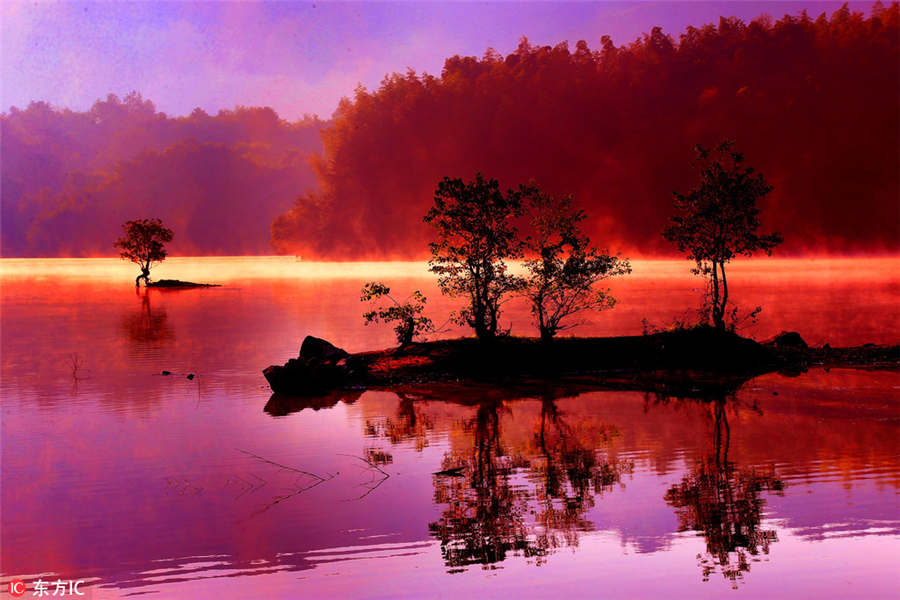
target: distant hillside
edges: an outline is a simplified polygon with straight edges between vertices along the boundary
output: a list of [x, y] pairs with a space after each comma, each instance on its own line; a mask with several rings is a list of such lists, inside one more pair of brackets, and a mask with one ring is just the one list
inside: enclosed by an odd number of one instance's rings
[[510, 187], [533, 178], [550, 193], [574, 193], [591, 217], [586, 224], [600, 244], [634, 253], [672, 252], [659, 233], [670, 211], [673, 190], [687, 191], [696, 179], [690, 167], [694, 144], [712, 145], [727, 137], [735, 140], [751, 165], [763, 172], [775, 189], [762, 209], [766, 228], [783, 231], [786, 241], [778, 252], [900, 252], [900, 139], [900, 69], [898, 4], [878, 5], [867, 16], [842, 8], [830, 16], [800, 14], [775, 20], [763, 16], [748, 24], [732, 18], [687, 30], [676, 40], [657, 28], [629, 45], [617, 47], [604, 35], [594, 49], [585, 42], [534, 48], [524, 38], [517, 51], [504, 57], [490, 49], [482, 58], [453, 56], [447, 60], [440, 76], [392, 74], [374, 91], [361, 90], [342, 103], [324, 134], [324, 153], [315, 163], [320, 191], [304, 195], [272, 225], [273, 244], [283, 252], [323, 257], [422, 256], [430, 233], [422, 220], [442, 176], [471, 178], [478, 170]]
[[272, 219], [289, 208], [296, 195], [316, 185], [307, 157], [322, 148], [318, 132], [325, 124], [314, 117], [293, 123], [282, 120], [271, 108], [238, 108], [211, 116], [198, 109], [187, 117], [173, 118], [156, 111], [153, 103], [134, 93], [121, 100], [112, 94], [85, 112], [76, 112], [36, 102], [21, 110], [14, 108], [0, 117], [0, 146], [2, 185], [2, 256], [113, 255], [112, 240], [120, 234], [121, 223], [130, 218], [159, 217], [177, 233], [171, 249], [174, 254], [270, 254], [269, 229]]

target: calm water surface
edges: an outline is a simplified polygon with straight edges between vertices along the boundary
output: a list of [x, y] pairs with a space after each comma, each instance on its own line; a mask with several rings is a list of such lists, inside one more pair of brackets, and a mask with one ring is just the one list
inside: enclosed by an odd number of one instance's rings
[[[222, 282], [218, 289], [134, 291], [130, 267], [108, 260], [0, 260], [0, 347], [2, 351], [0, 580], [85, 579], [93, 599], [146, 595], [160, 598], [429, 597], [830, 597], [888, 598], [900, 595], [896, 555], [900, 533], [900, 375], [896, 371], [814, 370], [794, 378], [773, 373], [750, 381], [733, 397], [710, 402], [549, 386], [513, 391], [489, 387], [439, 385], [391, 391], [348, 392], [306, 402], [273, 396], [259, 370], [295, 355], [304, 334], [320, 335], [352, 351], [391, 345], [390, 327], [363, 327], [357, 293], [365, 280], [382, 279], [404, 292], [419, 286], [429, 297], [433, 317], [440, 323], [453, 304], [439, 296], [421, 264], [407, 263], [323, 265], [264, 259], [170, 259], [154, 276]], [[762, 339], [789, 328], [816, 344], [896, 343], [900, 338], [900, 259], [759, 262], [736, 264], [730, 277], [738, 303], [765, 310], [743, 333]], [[611, 285], [621, 304], [590, 320], [579, 333], [602, 335], [641, 333], [643, 317], [662, 328], [696, 305], [700, 286], [682, 262], [642, 262], [631, 278]], [[530, 332], [528, 311], [512, 302], [506, 315], [516, 334]], [[433, 475], [442, 469], [457, 469], [458, 476]]]

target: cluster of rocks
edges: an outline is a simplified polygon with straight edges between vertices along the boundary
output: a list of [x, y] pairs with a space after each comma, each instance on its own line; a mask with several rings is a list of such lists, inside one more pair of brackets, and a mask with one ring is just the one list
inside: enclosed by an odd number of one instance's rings
[[365, 375], [365, 366], [361, 360], [325, 340], [308, 335], [302, 342], [299, 357], [290, 359], [283, 365], [272, 365], [263, 370], [263, 374], [273, 390], [282, 393], [296, 395], [311, 395], [322, 394], [329, 390], [350, 385], [359, 380]]

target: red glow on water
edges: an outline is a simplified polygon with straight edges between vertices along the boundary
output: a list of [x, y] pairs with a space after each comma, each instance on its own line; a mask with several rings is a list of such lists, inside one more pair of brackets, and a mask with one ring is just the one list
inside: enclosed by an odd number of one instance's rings
[[[730, 429], [727, 465], [716, 472], [738, 494], [748, 480], [773, 489], [754, 493], [751, 506], [686, 505], [669, 491], [678, 486], [710, 492], [696, 481], [714, 465], [717, 414], [709, 404], [660, 400], [634, 393], [590, 393], [576, 396], [537, 390], [518, 396], [498, 387], [444, 386], [400, 392], [352, 391], [308, 402], [272, 397], [259, 370], [295, 355], [303, 335], [317, 334], [353, 351], [391, 346], [391, 328], [364, 327], [358, 293], [363, 281], [382, 278], [401, 289], [423, 288], [436, 319], [455, 305], [441, 297], [422, 263], [311, 264], [276, 258], [171, 259], [157, 275], [223, 283], [224, 287], [195, 290], [134, 290], [131, 267], [114, 260], [0, 262], [2, 434], [2, 577], [33, 581], [37, 572], [89, 580], [96, 597], [118, 597], [133, 591], [157, 591], [167, 596], [216, 597], [323, 595], [364, 595], [375, 588], [426, 596], [439, 587], [461, 595], [477, 588], [528, 595], [535, 584], [551, 585], [575, 597], [596, 589], [596, 576], [633, 596], [658, 595], [675, 586], [698, 597], [726, 592], [742, 542], [714, 535], [716, 522], [695, 516], [708, 508], [743, 515], [740, 526], [763, 535], [769, 547], [738, 584], [746, 594], [790, 598], [814, 588], [827, 597], [848, 577], [862, 595], [874, 595], [894, 571], [888, 549], [900, 530], [893, 507], [898, 480], [896, 373], [835, 370], [792, 378], [774, 374], [752, 380], [724, 410]], [[756, 333], [761, 338], [783, 328], [796, 329], [814, 344], [897, 341], [898, 259], [875, 260], [751, 261], [733, 266], [737, 301], [765, 305]], [[697, 303], [700, 286], [684, 261], [646, 261], [613, 287], [621, 303], [575, 332], [594, 335], [639, 334], [643, 317], [663, 325]], [[550, 478], [590, 456], [601, 457], [590, 493], [565, 504]], [[512, 304], [505, 317], [517, 333], [532, 333], [526, 307]], [[459, 549], [478, 526], [486, 537], [469, 540], [487, 553], [484, 565]], [[431, 473], [462, 465], [464, 478], [439, 479]], [[697, 555], [715, 565], [709, 582], [703, 582]], [[388, 479], [359, 458], [368, 456], [380, 463]], [[477, 513], [496, 504], [501, 512]]]

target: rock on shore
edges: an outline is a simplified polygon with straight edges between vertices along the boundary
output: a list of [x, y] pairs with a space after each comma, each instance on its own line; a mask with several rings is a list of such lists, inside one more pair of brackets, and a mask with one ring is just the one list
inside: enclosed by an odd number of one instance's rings
[[361, 361], [356, 359], [344, 350], [322, 339], [308, 335], [302, 342], [299, 355], [282, 366], [275, 365], [267, 367], [263, 372], [273, 391], [293, 395], [319, 395], [333, 389], [348, 385], [353, 380], [364, 373]]

